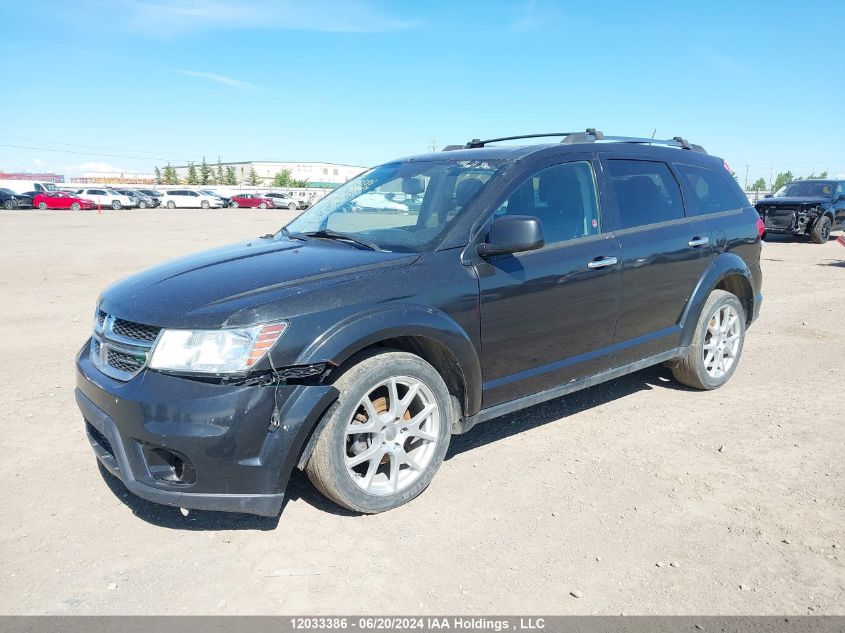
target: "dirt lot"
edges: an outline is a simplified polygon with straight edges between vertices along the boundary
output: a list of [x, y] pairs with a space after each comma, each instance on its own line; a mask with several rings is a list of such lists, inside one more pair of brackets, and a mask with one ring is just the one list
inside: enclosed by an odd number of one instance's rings
[[99, 472], [73, 399], [73, 356], [89, 334], [93, 307], [100, 289], [120, 277], [163, 259], [273, 230], [291, 215], [285, 211], [6, 212], [0, 215], [0, 292], [4, 316], [0, 324], [4, 379], [0, 385], [0, 503], [0, 612], [21, 614], [168, 613], [331, 613], [762, 614], [845, 613], [845, 399], [844, 388], [845, 248], [833, 242], [823, 246], [778, 239], [764, 248], [765, 300], [760, 319], [750, 330], [739, 371], [725, 388], [711, 393], [689, 392], [672, 382], [666, 369], [655, 368], [488, 423], [455, 440], [445, 463], [428, 492], [399, 510], [376, 516], [351, 516], [321, 499], [304, 476], [295, 476], [280, 519], [197, 513], [188, 516], [129, 496], [119, 483]]

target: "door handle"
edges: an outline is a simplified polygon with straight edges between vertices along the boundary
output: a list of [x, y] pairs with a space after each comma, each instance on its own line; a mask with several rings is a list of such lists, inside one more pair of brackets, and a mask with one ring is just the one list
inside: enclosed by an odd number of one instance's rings
[[602, 257], [589, 261], [587, 265], [589, 269], [600, 269], [615, 265], [618, 263], [618, 259], [615, 257]]
[[692, 247], [696, 247], [703, 246], [709, 244], [709, 237], [694, 237], [688, 242], [688, 246]]

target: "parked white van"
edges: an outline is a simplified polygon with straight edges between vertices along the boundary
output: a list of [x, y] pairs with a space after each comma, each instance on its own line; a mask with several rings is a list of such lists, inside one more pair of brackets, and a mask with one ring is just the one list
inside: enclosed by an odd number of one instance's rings
[[0, 180], [0, 188], [5, 188], [10, 190], [17, 194], [22, 194], [28, 192], [58, 191], [58, 188], [55, 183], [43, 181], [8, 179]]
[[161, 199], [161, 206], [166, 207], [171, 209], [179, 207], [202, 208], [221, 208], [224, 203], [220, 197], [193, 190], [183, 189], [173, 189], [165, 191]]

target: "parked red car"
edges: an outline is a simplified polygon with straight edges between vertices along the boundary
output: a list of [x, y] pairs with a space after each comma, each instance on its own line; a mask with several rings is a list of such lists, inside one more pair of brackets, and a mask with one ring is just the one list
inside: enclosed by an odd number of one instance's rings
[[90, 200], [79, 198], [66, 192], [58, 191], [49, 191], [47, 192], [40, 192], [33, 196], [33, 206], [42, 210], [49, 209], [71, 209], [75, 210], [84, 209], [94, 209], [97, 205]]
[[275, 208], [274, 199], [255, 194], [247, 193], [245, 194], [231, 196], [230, 207], [269, 208]]

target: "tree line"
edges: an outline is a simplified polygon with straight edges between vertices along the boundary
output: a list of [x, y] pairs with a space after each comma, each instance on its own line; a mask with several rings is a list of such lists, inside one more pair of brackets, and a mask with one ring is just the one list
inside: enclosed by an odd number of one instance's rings
[[[193, 162], [189, 162], [187, 173], [184, 179], [180, 179], [174, 167], [167, 163], [163, 168], [155, 167], [154, 171], [156, 184], [176, 185], [180, 184], [193, 185], [221, 185], [234, 186], [239, 185], [235, 168], [231, 165], [224, 167], [219, 156], [215, 167], [209, 165], [204, 156], [198, 168]], [[273, 177], [272, 186], [283, 188], [304, 188], [308, 186], [308, 181], [293, 178], [290, 169], [278, 171]], [[249, 186], [259, 186], [263, 180], [257, 174], [252, 165], [246, 181]]]
[[789, 170], [778, 173], [773, 182], [769, 183], [763, 178], [759, 178], [751, 185], [750, 190], [758, 192], [767, 190], [776, 191], [790, 182], [797, 180], [810, 179], [824, 179], [828, 177], [828, 171], [823, 171], [819, 174], [812, 173], [806, 177], [796, 176]]

